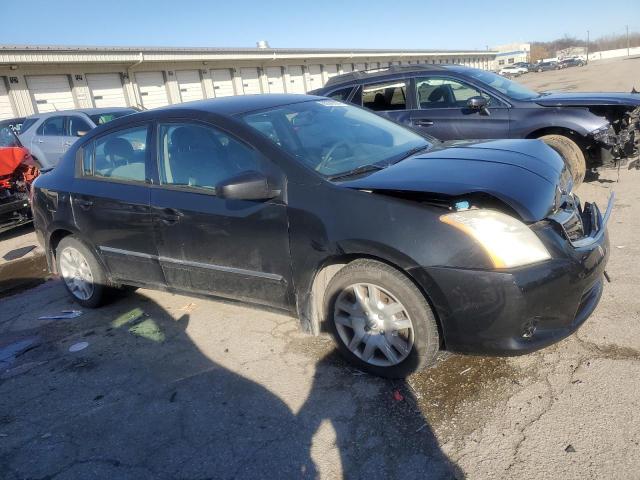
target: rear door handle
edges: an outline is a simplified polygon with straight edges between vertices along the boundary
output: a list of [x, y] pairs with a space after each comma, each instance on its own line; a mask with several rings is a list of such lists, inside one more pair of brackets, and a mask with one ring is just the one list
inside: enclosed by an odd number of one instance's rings
[[84, 210], [88, 210], [90, 208], [94, 205], [94, 202], [89, 200], [81, 199], [75, 199], [74, 202]]
[[66, 146], [70, 146], [74, 143], [71, 141], [65, 141], [64, 144]]
[[430, 120], [423, 119], [419, 119], [414, 121], [415, 125], [424, 127], [433, 126], [434, 124], [434, 122]]
[[184, 214], [178, 210], [173, 208], [163, 208], [159, 214], [159, 220], [168, 225], [174, 224], [178, 222]]
[[43, 143], [45, 142], [41, 139], [36, 140], [37, 143]]

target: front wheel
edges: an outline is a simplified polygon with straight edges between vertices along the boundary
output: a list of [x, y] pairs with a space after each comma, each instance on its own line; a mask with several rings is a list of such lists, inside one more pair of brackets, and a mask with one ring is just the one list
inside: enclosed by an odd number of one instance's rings
[[110, 288], [107, 284], [106, 276], [103, 268], [95, 256], [86, 245], [74, 236], [67, 236], [61, 240], [56, 249], [56, 258], [58, 272], [62, 278], [67, 291], [74, 300], [81, 305], [88, 308], [94, 308], [103, 304], [107, 298]]
[[545, 135], [538, 138], [555, 150], [560, 154], [572, 175], [574, 183], [574, 187], [578, 187], [584, 180], [586, 172], [586, 162], [584, 154], [578, 144], [570, 138], [563, 135]]
[[325, 293], [325, 307], [326, 317], [339, 352], [349, 361], [362, 370], [380, 376], [390, 378], [403, 378], [432, 363], [439, 348], [439, 336], [435, 318], [429, 303], [415, 285], [401, 272], [381, 262], [365, 259], [355, 261], [346, 266], [333, 277]]

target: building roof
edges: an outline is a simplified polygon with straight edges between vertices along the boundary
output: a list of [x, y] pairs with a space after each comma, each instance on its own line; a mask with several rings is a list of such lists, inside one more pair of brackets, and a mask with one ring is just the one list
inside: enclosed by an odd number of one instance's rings
[[519, 51], [500, 52], [496, 53], [496, 56], [504, 56], [513, 55], [524, 54], [528, 53], [527, 51], [523, 50], [517, 50]]
[[198, 47], [100, 46], [44, 45], [0, 45], [0, 63], [60, 63], [117, 62], [192, 60], [198, 61], [209, 60], [239, 59], [244, 60], [256, 59], [311, 58], [343, 58], [398, 57], [425, 56], [458, 56], [493, 57], [497, 52], [484, 50], [444, 50], [422, 49], [330, 49], [308, 48], [256, 48]]
[[284, 48], [234, 47], [167, 47], [159, 46], [155, 47], [147, 46], [93, 46], [71, 45], [26, 45], [0, 44], [0, 50], [15, 51], [83, 51], [118, 52], [223, 52], [234, 53], [257, 52], [306, 53], [335, 53], [339, 54], [350, 53], [391, 53], [402, 52], [418, 54], [449, 53], [495, 54], [495, 51], [481, 50], [448, 49], [444, 50], [430, 49], [342, 49], [332, 48], [328, 49], [318, 48]]

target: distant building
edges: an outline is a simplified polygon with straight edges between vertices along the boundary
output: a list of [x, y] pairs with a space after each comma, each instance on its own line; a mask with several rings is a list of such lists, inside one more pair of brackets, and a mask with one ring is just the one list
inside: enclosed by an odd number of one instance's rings
[[492, 48], [492, 50], [497, 52], [494, 61], [491, 66], [492, 70], [499, 70], [500, 68], [521, 62], [530, 62], [531, 43], [511, 43], [511, 44], [499, 45]]
[[458, 64], [489, 70], [496, 52], [467, 50], [384, 50], [271, 48], [264, 40], [255, 48], [188, 48], [118, 47], [30, 46], [0, 45], [0, 119], [72, 108], [129, 106], [153, 108], [187, 101], [235, 95], [267, 93], [303, 93], [321, 87], [332, 76], [357, 70], [374, 69], [403, 64]]

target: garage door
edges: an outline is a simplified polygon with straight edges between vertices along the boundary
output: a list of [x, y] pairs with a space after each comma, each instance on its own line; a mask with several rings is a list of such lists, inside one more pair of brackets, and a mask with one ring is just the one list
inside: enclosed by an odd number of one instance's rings
[[120, 74], [115, 73], [113, 74], [87, 74], [85, 75], [94, 105], [98, 108], [109, 107], [126, 107], [127, 103]]
[[366, 70], [366, 65], [363, 63], [356, 63], [354, 66], [354, 71], [362, 71]]
[[53, 75], [49, 76], [26, 76], [27, 84], [35, 104], [36, 111], [40, 113], [73, 109], [76, 108], [70, 85], [68, 76], [64, 75]]
[[291, 66], [287, 67], [289, 75], [289, 81], [287, 85], [287, 92], [290, 93], [304, 94], [306, 92], [305, 87], [304, 81], [303, 70], [301, 66]]
[[214, 93], [215, 97], [233, 96], [235, 92], [234, 91], [232, 77], [231, 73], [229, 69], [216, 69], [211, 71], [211, 75], [213, 83]]
[[328, 78], [334, 77], [334, 76], [338, 75], [338, 70], [337, 65], [329, 64], [330, 65], [325, 65], [324, 68]]
[[4, 77], [0, 77], [0, 120], [4, 119], [13, 118], [14, 116], [13, 112], [9, 98]]
[[257, 68], [250, 67], [252, 68], [241, 68], [240, 73], [242, 81], [243, 91], [244, 94], [259, 94], [263, 92], [261, 90], [259, 76]]
[[204, 99], [204, 96], [200, 74], [199, 70], [184, 70], [182, 71], [176, 71], [176, 77], [179, 88], [181, 101], [184, 102]]
[[348, 73], [353, 71], [353, 67], [352, 64], [342, 64], [341, 66], [343, 74], [344, 73]]
[[319, 88], [323, 86], [322, 74], [322, 70], [320, 65], [309, 65], [308, 67], [309, 77], [309, 81], [310, 85], [309, 86], [310, 90]]
[[148, 109], [165, 106], [170, 104], [164, 80], [164, 76], [162, 72], [137, 72], [135, 77], [143, 106]]
[[284, 93], [284, 87], [282, 71], [282, 67], [266, 67], [265, 71], [267, 78], [269, 93]]
[[368, 69], [370, 70], [374, 70], [379, 68], [379, 64], [376, 62], [372, 62], [368, 64]]

